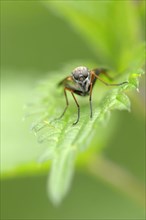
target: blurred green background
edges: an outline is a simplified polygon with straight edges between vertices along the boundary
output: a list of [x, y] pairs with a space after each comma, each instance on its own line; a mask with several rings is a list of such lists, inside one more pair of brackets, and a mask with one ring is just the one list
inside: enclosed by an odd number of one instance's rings
[[[36, 161], [39, 154], [43, 151], [43, 147], [37, 143], [36, 138], [29, 131], [30, 121], [23, 122], [22, 119], [24, 114], [23, 107], [28, 100], [37, 82], [53, 70], [58, 71], [65, 65], [80, 60], [91, 60], [96, 63], [109, 66], [122, 72], [123, 64], [120, 68], [114, 60], [120, 59], [118, 42], [114, 40], [112, 31], [116, 32], [112, 25], [106, 28], [111, 31], [106, 39], [112, 39], [115, 46], [110, 55], [107, 53], [104, 60], [104, 50], [106, 54], [106, 49], [100, 50], [96, 55], [96, 50], [90, 40], [90, 35], [83, 37], [76, 25], [69, 25], [68, 20], [58, 15], [57, 11], [46, 2], [32, 1], [1, 1], [1, 91], [2, 113], [1, 122], [2, 126], [1, 135], [1, 171], [7, 176], [12, 178], [3, 178], [1, 181], [1, 219], [25, 219], [29, 218], [39, 219], [68, 218], [123, 219], [142, 219], [145, 215], [143, 205], [139, 203], [111, 185], [97, 177], [96, 178], [82, 168], [77, 167], [70, 192], [59, 207], [54, 207], [47, 198], [46, 191], [46, 183], [48, 172], [43, 170], [38, 173], [32, 170], [29, 164], [31, 172], [25, 172], [25, 175], [16, 175], [15, 168], [19, 169], [18, 164], [23, 166], [28, 161]], [[144, 128], [145, 124], [144, 111], [144, 80], [141, 80], [140, 87], [140, 94], [135, 93], [131, 94], [132, 106], [132, 112], [114, 112], [106, 129], [110, 129], [110, 124], [116, 117], [118, 121], [113, 137], [109, 138], [103, 151], [103, 155], [117, 164], [122, 167], [139, 181], [144, 183], [145, 162], [144, 149]], [[124, 6], [121, 10], [117, 11], [117, 18], [129, 10], [134, 19], [132, 24], [134, 30], [138, 27], [136, 31], [138, 35], [138, 42], [143, 41], [144, 37], [144, 1], [128, 1], [126, 6], [123, 0], [118, 2]], [[94, 17], [97, 9], [97, 19], [99, 10], [103, 16], [100, 21], [101, 25], [107, 11], [111, 9], [109, 4], [102, 5], [101, 1], [95, 2], [100, 6], [94, 9]], [[90, 6], [92, 1], [79, 1], [76, 7], [79, 12], [82, 7], [83, 2], [89, 10], [89, 14], [93, 15]], [[110, 1], [113, 5], [118, 8], [116, 1]], [[123, 41], [124, 47], [128, 47], [127, 42]], [[116, 20], [121, 22], [124, 30], [124, 21]], [[94, 31], [91, 26], [90, 29], [94, 36]], [[112, 17], [112, 11], [108, 14]], [[126, 32], [123, 38], [126, 39]], [[133, 43], [137, 43], [134, 38]]]

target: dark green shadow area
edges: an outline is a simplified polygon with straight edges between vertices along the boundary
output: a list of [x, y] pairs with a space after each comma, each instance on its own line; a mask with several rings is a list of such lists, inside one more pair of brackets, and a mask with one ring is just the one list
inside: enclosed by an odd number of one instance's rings
[[[145, 122], [144, 117], [143, 117], [141, 112], [136, 112], [139, 110], [135, 108], [131, 113], [129, 113], [125, 111], [120, 113], [120, 117], [121, 117], [118, 123], [119, 123], [113, 137], [112, 137], [110, 142], [108, 143], [108, 147], [105, 149], [104, 154], [113, 161], [126, 169], [143, 182], [145, 182]], [[131, 105], [134, 105], [133, 101]], [[118, 113], [117, 116], [119, 116]]]
[[95, 57], [89, 47], [80, 37], [78, 33], [72, 30], [70, 26], [65, 24], [64, 20], [56, 16], [49, 12], [45, 6], [38, 1], [2, 1], [1, 4], [1, 12], [2, 10], [1, 19], [1, 68], [5, 68], [17, 70], [30, 70], [35, 71], [34, 75], [41, 72], [52, 70], [57, 70], [66, 63], [76, 60], [80, 60], [90, 59], [96, 61]]
[[93, 219], [91, 218], [100, 219], [130, 219], [139, 219], [144, 217], [143, 210], [128, 198], [123, 195], [119, 192], [111, 188], [107, 185], [99, 180], [95, 180], [93, 177], [77, 172], [74, 179], [70, 193], [67, 197], [59, 207], [53, 207], [52, 205], [48, 200], [45, 187], [46, 183], [47, 176], [40, 176], [23, 178], [19, 178], [7, 181], [2, 181], [1, 188], [2, 186], [2, 214], [1, 212], [2, 219], [54, 219], [52, 218], [61, 219], [71, 219], [69, 218], [78, 219]]

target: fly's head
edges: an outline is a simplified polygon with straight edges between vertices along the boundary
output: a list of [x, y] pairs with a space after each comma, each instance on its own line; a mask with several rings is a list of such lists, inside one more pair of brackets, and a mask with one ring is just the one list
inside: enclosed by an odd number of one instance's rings
[[77, 67], [73, 70], [72, 75], [74, 82], [78, 84], [82, 91], [87, 92], [89, 88], [90, 84], [90, 73], [87, 67], [81, 66], [79, 67]]

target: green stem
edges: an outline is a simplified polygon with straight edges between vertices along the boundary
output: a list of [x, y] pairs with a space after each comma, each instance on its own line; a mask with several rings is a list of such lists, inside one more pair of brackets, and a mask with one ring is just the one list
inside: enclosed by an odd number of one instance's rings
[[129, 172], [125, 170], [125, 169], [104, 157], [103, 156], [100, 156], [92, 158], [91, 159], [87, 166], [88, 171], [96, 177], [101, 179], [107, 182], [111, 185], [118, 189], [122, 192], [126, 194], [145, 207], [145, 188], [143, 183], [142, 183], [137, 179]]

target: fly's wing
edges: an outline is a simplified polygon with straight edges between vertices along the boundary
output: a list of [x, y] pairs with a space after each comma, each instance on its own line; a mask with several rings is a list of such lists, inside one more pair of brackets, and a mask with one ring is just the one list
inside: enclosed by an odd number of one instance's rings
[[73, 76], [69, 76], [65, 78], [60, 82], [59, 81], [58, 86], [63, 86], [71, 91], [72, 91], [76, 94], [79, 95], [83, 95], [83, 93], [80, 89], [79, 85], [76, 83], [74, 81], [72, 77]]
[[96, 68], [92, 70], [97, 76], [101, 74], [103, 74], [107, 75], [108, 69], [102, 68]]
[[59, 85], [57, 86], [66, 86], [66, 84], [67, 84], [73, 83], [73, 79], [72, 76], [69, 76], [65, 78], [57, 84]]
[[60, 82], [59, 81], [58, 86], [62, 86], [73, 90], [79, 90], [79, 85], [73, 80], [72, 76], [69, 76], [65, 78]]
[[112, 78], [108, 73], [108, 69], [104, 68], [96, 68], [92, 70], [95, 74], [95, 75], [99, 76], [100, 74], [104, 74], [108, 79], [112, 81], [113, 80], [113, 76]]

